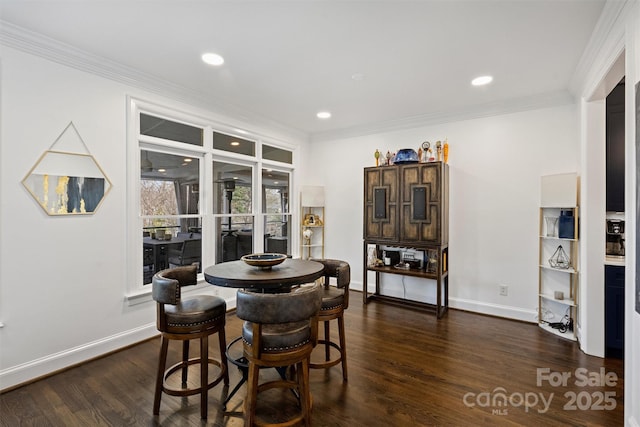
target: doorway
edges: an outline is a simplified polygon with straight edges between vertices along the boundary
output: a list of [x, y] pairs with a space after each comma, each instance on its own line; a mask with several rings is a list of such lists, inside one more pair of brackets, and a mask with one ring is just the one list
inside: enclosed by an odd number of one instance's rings
[[605, 357], [624, 359], [625, 284], [625, 109], [625, 81], [624, 77], [606, 97], [606, 238], [605, 271], [604, 281], [605, 293], [604, 305]]

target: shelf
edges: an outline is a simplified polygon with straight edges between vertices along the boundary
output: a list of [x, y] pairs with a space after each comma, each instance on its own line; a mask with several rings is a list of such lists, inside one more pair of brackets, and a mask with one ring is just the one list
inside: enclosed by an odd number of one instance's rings
[[[576, 205], [577, 197], [577, 175], [572, 173], [542, 177], [541, 188], [541, 195], [542, 205], [539, 210], [539, 255], [538, 324], [542, 329], [559, 337], [572, 341], [577, 341], [575, 330], [563, 332], [551, 327], [544, 319], [543, 314], [553, 314], [553, 318], [564, 318], [568, 316], [572, 319], [576, 329], [578, 304], [577, 300], [579, 281], [577, 266], [579, 261], [579, 209]], [[555, 257], [558, 249], [551, 255], [553, 246], [562, 247], [570, 268], [561, 268], [553, 267], [548, 263], [549, 256]], [[564, 294], [573, 297], [559, 300], [554, 297], [554, 290], [562, 290]], [[559, 237], [559, 233], [565, 236], [574, 236], [573, 238]], [[545, 273], [545, 271], [557, 272], [563, 274]], [[549, 221], [550, 217], [555, 218], [555, 222]]]
[[569, 306], [574, 306], [575, 308], [576, 304], [573, 299], [563, 299], [561, 300], [557, 299], [552, 295], [543, 294], [539, 294], [539, 296], [547, 300], [555, 302], [561, 304]]
[[407, 299], [390, 296], [386, 295], [378, 294], [367, 295], [367, 300], [376, 300], [381, 301], [403, 307], [407, 307], [422, 310], [426, 310], [432, 312], [436, 314], [437, 318], [441, 318], [446, 312], [448, 308], [447, 306], [439, 306], [435, 304]]
[[[320, 206], [301, 204], [300, 215], [301, 222], [299, 230], [300, 248], [300, 255], [302, 259], [319, 258], [324, 258], [324, 244], [325, 212], [324, 207]], [[309, 239], [304, 236], [305, 231], [312, 233]], [[312, 216], [313, 220], [305, 224], [306, 220]]]
[[564, 269], [560, 268], [556, 268], [546, 265], [543, 264], [538, 267], [548, 270], [555, 271], [572, 274], [576, 274], [579, 272], [578, 271], [571, 267], [572, 268]]
[[[415, 269], [401, 269], [388, 266], [367, 266], [367, 270], [390, 274], [397, 274], [416, 277], [432, 279], [437, 280], [438, 278], [437, 272], [426, 272], [425, 270]], [[443, 276], [447, 274], [446, 271]]]
[[563, 333], [556, 329], [551, 327], [544, 323], [540, 323], [539, 325], [542, 329], [555, 335], [571, 341], [576, 341], [577, 339], [573, 331], [568, 331]]
[[562, 238], [555, 236], [551, 236], [541, 235], [540, 238], [550, 240], [558, 240], [570, 242], [577, 242], [578, 240], [574, 238], [575, 239], [567, 238]]

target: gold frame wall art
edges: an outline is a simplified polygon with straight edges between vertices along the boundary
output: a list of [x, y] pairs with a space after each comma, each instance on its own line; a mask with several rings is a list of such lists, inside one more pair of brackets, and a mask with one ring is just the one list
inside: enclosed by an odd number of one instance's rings
[[[94, 157], [90, 154], [72, 122], [71, 122], [49, 149], [43, 153], [21, 182], [42, 209], [50, 216], [63, 215], [89, 215], [95, 213], [110, 190], [112, 185], [110, 181]], [[52, 148], [57, 145], [73, 149], [84, 148], [85, 153], [57, 150]]]

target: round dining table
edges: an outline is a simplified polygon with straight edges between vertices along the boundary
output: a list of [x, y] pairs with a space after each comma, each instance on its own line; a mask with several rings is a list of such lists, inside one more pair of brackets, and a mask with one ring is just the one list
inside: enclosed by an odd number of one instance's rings
[[313, 282], [323, 275], [324, 266], [316, 261], [286, 258], [282, 263], [267, 269], [249, 265], [241, 260], [224, 262], [207, 267], [204, 271], [204, 277], [207, 282], [217, 286], [261, 290], [267, 292], [276, 292], [285, 291], [293, 286]]
[[[280, 264], [267, 268], [251, 266], [240, 260], [224, 262], [207, 267], [204, 271], [205, 280], [212, 285], [225, 287], [249, 289], [257, 291], [277, 293], [282, 292], [287, 292], [294, 286], [313, 282], [322, 276], [324, 271], [324, 265], [318, 262], [307, 260], [287, 258]], [[241, 337], [237, 337], [227, 345], [226, 354], [228, 361], [238, 367], [242, 374], [242, 378], [223, 402], [223, 407], [225, 411], [228, 403], [248, 378], [248, 361], [242, 352]], [[276, 368], [284, 380], [286, 368]]]

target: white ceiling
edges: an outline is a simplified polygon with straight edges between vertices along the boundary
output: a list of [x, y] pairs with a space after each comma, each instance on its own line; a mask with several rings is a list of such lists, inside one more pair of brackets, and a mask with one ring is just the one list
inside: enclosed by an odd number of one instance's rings
[[[280, 124], [307, 133], [311, 138], [423, 117], [432, 117], [533, 99], [568, 98], [569, 85], [604, 5], [604, 0], [408, 1], [278, 1], [272, 0], [250, 1], [136, 1], [114, 0], [54, 1], [0, 0], [0, 23], [37, 33], [67, 45], [63, 50], [85, 53], [120, 71], [135, 70], [136, 77], [198, 97], [241, 118]], [[217, 52], [226, 59], [220, 69], [205, 65], [199, 57], [206, 52]], [[471, 79], [484, 73], [494, 76], [494, 83], [480, 88], [470, 86]], [[334, 117], [321, 121], [314, 116], [319, 110], [330, 110]], [[352, 79], [353, 74], [362, 74], [362, 80]]]

